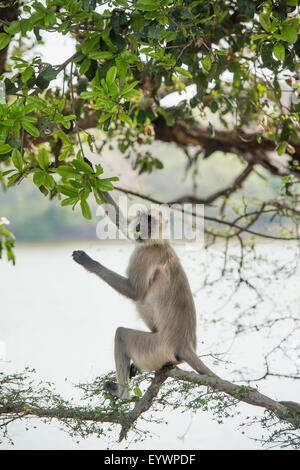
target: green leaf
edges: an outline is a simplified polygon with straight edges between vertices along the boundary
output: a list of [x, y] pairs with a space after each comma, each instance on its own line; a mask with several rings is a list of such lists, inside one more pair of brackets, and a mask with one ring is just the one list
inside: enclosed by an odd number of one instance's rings
[[77, 198], [79, 197], [70, 197], [68, 198], [64, 198], [66, 199], [62, 200], [61, 205], [62, 206], [72, 205], [77, 203], [79, 199]]
[[0, 145], [4, 144], [6, 140], [8, 133], [8, 128], [6, 127], [0, 127]]
[[26, 115], [28, 116], [23, 116], [22, 119], [22, 123], [26, 122], [33, 123], [31, 122], [35, 122], [37, 121], [37, 117], [33, 116], [32, 116]]
[[292, 26], [288, 25], [284, 25], [281, 29], [281, 38], [285, 41], [291, 44], [293, 44], [297, 42], [298, 36], [296, 31]]
[[1, 144], [0, 147], [0, 155], [6, 154], [6, 153], [10, 152], [11, 148], [12, 147], [8, 144]]
[[42, 39], [41, 35], [40, 34], [40, 30], [39, 28], [35, 26], [33, 29], [33, 31], [35, 35], [37, 41], [41, 41]]
[[64, 178], [73, 178], [78, 175], [78, 171], [77, 171], [73, 168], [67, 165], [60, 165], [56, 170], [57, 173]]
[[57, 185], [57, 190], [58, 188], [59, 192], [69, 197], [78, 197], [78, 191], [72, 187], [68, 185]]
[[175, 38], [176, 40], [177, 32], [175, 31], [167, 31], [165, 37], [166, 42], [169, 42], [174, 40]]
[[212, 66], [211, 60], [209, 55], [208, 55], [204, 57], [201, 61], [203, 68], [208, 72], [209, 72]]
[[114, 189], [114, 187], [110, 180], [108, 179], [99, 179], [96, 184], [97, 189], [104, 192], [110, 191]]
[[131, 126], [132, 126], [132, 121], [131, 119], [127, 114], [123, 113], [119, 113], [118, 118], [119, 116], [120, 120], [126, 123]]
[[100, 52], [91, 52], [89, 55], [90, 58], [96, 60], [108, 60], [113, 58], [114, 56], [115, 55], [111, 52], [107, 51], [102, 51], [104, 52], [98, 51]]
[[81, 92], [80, 97], [84, 99], [91, 99], [95, 97], [96, 93], [97, 92], [89, 91], [91, 92], [87, 91], [83, 91], [85, 92]]
[[115, 80], [117, 72], [117, 68], [118, 67], [114, 66], [107, 71], [106, 78], [106, 84], [107, 82], [108, 86], [111, 86], [112, 84]]
[[141, 397], [142, 397], [142, 392], [138, 386], [136, 387], [135, 387], [133, 391], [136, 396]]
[[117, 52], [118, 49], [117, 48], [112, 42], [110, 38], [111, 28], [105, 28], [101, 35], [102, 38], [105, 43], [112, 51]]
[[38, 77], [42, 77], [45, 80], [49, 82], [56, 78], [59, 72], [56, 70], [50, 65], [44, 71], [40, 73]]
[[41, 148], [38, 153], [38, 161], [40, 165], [41, 168], [45, 170], [47, 169], [50, 163], [49, 156], [49, 155], [46, 149], [45, 148]]
[[76, 115], [72, 114], [70, 115], [64, 115], [62, 119], [62, 122], [68, 122], [73, 120], [76, 119]]
[[100, 164], [96, 164], [95, 167], [96, 167], [96, 171], [95, 176], [98, 176], [104, 173], [104, 170]]
[[87, 199], [82, 199], [80, 203], [81, 208], [83, 216], [87, 219], [90, 220], [92, 219], [92, 213], [89, 205], [86, 200]]
[[13, 127], [15, 123], [14, 120], [10, 119], [6, 119], [8, 120], [3, 120], [1, 123], [2, 126], [11, 127]]
[[39, 135], [39, 130], [33, 125], [29, 122], [25, 122], [25, 120], [22, 124], [26, 132], [27, 132], [34, 137], [40, 136]]
[[280, 43], [276, 43], [273, 48], [273, 52], [276, 58], [279, 60], [283, 61], [285, 58], [285, 47]]
[[126, 79], [128, 68], [128, 64], [123, 58], [119, 57], [117, 57], [115, 61], [117, 66], [119, 77], [120, 75], [121, 79], [125, 81]]
[[11, 36], [8, 35], [4, 33], [0, 33], [0, 50], [4, 49], [9, 43], [11, 39]]
[[286, 143], [284, 142], [282, 142], [279, 146], [277, 150], [278, 155], [281, 155], [279, 156], [283, 155], [286, 151]]
[[266, 13], [261, 13], [259, 16], [259, 20], [261, 25], [266, 31], [270, 32], [272, 28], [272, 24], [270, 18], [270, 16]]
[[38, 97], [32, 96], [28, 96], [27, 100], [29, 104], [30, 103], [33, 104], [37, 109], [42, 111], [47, 112], [48, 109], [47, 104], [44, 100]]
[[23, 164], [23, 160], [20, 151], [14, 148], [12, 152], [12, 161], [15, 167], [20, 171], [22, 170]]
[[273, 65], [277, 62], [273, 59], [273, 48], [272, 44], [266, 43], [264, 43], [264, 44], [261, 51], [261, 55], [262, 61], [265, 67], [272, 69]]
[[210, 104], [209, 106], [211, 111], [213, 112], [211, 113], [216, 113], [216, 110], [217, 112], [219, 106], [218, 105], [218, 104], [214, 99]]
[[77, 160], [72, 160], [72, 164], [78, 171], [82, 171], [85, 173], [94, 173], [94, 171], [92, 167], [87, 163], [82, 160], [81, 160], [75, 159]]
[[21, 80], [22, 78], [23, 83], [26, 83], [32, 76], [34, 72], [34, 71], [33, 67], [27, 67], [21, 75]]
[[139, 81], [135, 81], [131, 83], [132, 84], [127, 85], [121, 89], [121, 96], [122, 96], [128, 93], [133, 90], [135, 86], [139, 83]]
[[36, 171], [33, 176], [33, 181], [36, 186], [39, 187], [44, 183], [45, 176], [45, 172], [38, 170], [40, 171]]
[[87, 54], [99, 44], [100, 37], [98, 35], [86, 41], [81, 47], [82, 52], [85, 54]]
[[7, 29], [7, 32], [12, 35], [14, 36], [16, 33], [20, 32], [20, 26], [19, 21], [12, 21]]
[[162, 162], [158, 159], [155, 158], [153, 162], [156, 168], [160, 169], [164, 168], [164, 166]]
[[112, 113], [107, 113], [109, 114], [102, 114], [98, 119], [98, 123], [100, 124], [104, 122], [112, 116]]
[[100, 191], [96, 189], [93, 189], [93, 193], [96, 201], [97, 203], [97, 204], [101, 205], [106, 202], [105, 201], [105, 200], [102, 195]]
[[69, 137], [61, 130], [60, 129], [57, 133], [57, 135], [61, 141], [65, 144], [69, 144], [71, 143]]
[[20, 173], [18, 172], [16, 173], [15, 173], [11, 176], [9, 177], [9, 181], [7, 185], [7, 187], [9, 187], [13, 185], [19, 177]]
[[108, 86], [107, 85], [106, 81], [103, 79], [101, 79], [101, 85], [103, 89], [105, 94], [109, 94]]
[[54, 189], [55, 185], [55, 181], [53, 177], [49, 174], [45, 173], [44, 185], [50, 190]]
[[186, 77], [188, 78], [192, 78], [192, 76], [189, 71], [180, 67], [175, 67], [174, 70], [181, 75]]
[[80, 74], [85, 74], [89, 69], [91, 64], [91, 60], [87, 57], [87, 59], [86, 57], [80, 66], [80, 70], [79, 68]]
[[158, 0], [138, 0], [136, 4], [135, 3], [135, 8], [142, 11], [153, 11], [158, 9], [160, 5], [160, 1]]

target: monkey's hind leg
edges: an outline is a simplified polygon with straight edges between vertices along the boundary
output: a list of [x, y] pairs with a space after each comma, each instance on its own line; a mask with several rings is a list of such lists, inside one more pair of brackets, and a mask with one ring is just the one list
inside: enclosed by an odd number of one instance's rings
[[[129, 399], [129, 390], [128, 385], [129, 379], [135, 375], [138, 370], [155, 370], [161, 367], [165, 361], [151, 357], [157, 355], [158, 351], [156, 338], [157, 334], [119, 327], [116, 332], [115, 339], [115, 359], [117, 380], [118, 384], [108, 383], [106, 387], [112, 395], [122, 399]], [[129, 364], [132, 360], [133, 364]]]
[[126, 329], [120, 327], [116, 330], [115, 339], [115, 361], [116, 367], [117, 383], [111, 382], [106, 382], [105, 387], [110, 394], [116, 397], [124, 400], [128, 400], [130, 398], [128, 386], [128, 382], [132, 375], [131, 374], [135, 370], [131, 367], [135, 365], [130, 365], [130, 358], [127, 352], [126, 348], [126, 344], [123, 337], [122, 332]]
[[[109, 394], [120, 398], [120, 392], [118, 384], [114, 382], [110, 381], [105, 383], [105, 387], [107, 391]], [[129, 375], [129, 379], [131, 379], [137, 375], [140, 370], [136, 367], [134, 363], [132, 363], [130, 364]]]
[[[120, 396], [120, 392], [118, 384], [115, 382], [109, 381], [105, 383], [105, 388], [108, 393], [113, 396], [118, 398], [122, 398]], [[130, 366], [129, 379], [131, 379], [137, 375], [140, 370], [136, 367], [134, 363], [131, 363]]]

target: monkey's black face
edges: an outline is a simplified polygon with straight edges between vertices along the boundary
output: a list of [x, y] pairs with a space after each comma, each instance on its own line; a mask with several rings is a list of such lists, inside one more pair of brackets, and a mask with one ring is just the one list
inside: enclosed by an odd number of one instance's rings
[[136, 234], [135, 238], [137, 242], [142, 242], [146, 240], [151, 239], [151, 236], [152, 230], [151, 230], [154, 219], [150, 216], [152, 215], [142, 214], [140, 217], [138, 224], [136, 226], [136, 230], [135, 228]]

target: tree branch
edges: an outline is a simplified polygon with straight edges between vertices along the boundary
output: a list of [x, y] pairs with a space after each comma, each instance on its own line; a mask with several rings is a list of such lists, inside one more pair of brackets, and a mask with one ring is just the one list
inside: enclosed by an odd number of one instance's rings
[[29, 405], [24, 402], [24, 403], [0, 406], [0, 415], [8, 415], [15, 414], [25, 416], [35, 416], [39, 418], [72, 419], [97, 422], [107, 422], [120, 424], [120, 417], [117, 416], [117, 413], [99, 413], [98, 409], [90, 410], [82, 407], [66, 408], [61, 407], [55, 408], [47, 408]]
[[184, 121], [176, 123], [172, 126], [168, 126], [164, 118], [160, 115], [154, 122], [155, 138], [165, 142], [173, 142], [182, 147], [193, 146], [200, 146], [204, 151], [204, 158], [208, 157], [212, 154], [217, 151], [228, 153], [233, 153], [240, 156], [245, 160], [252, 164], [260, 164], [266, 168], [273, 174], [277, 175], [284, 174], [299, 174], [299, 170], [294, 162], [300, 162], [300, 144], [293, 144], [295, 151], [291, 162], [286, 162], [281, 158], [277, 157], [273, 154], [276, 149], [276, 143], [263, 136], [260, 142], [257, 141], [257, 133], [251, 133], [245, 134], [240, 129], [236, 128], [229, 131], [216, 130], [212, 136], [208, 129], [197, 123], [192, 128]]
[[199, 203], [208, 205], [210, 204], [223, 195], [227, 199], [232, 193], [241, 188], [242, 184], [247, 178], [253, 170], [253, 163], [249, 162], [246, 167], [243, 171], [234, 181], [230, 186], [214, 193], [207, 197], [202, 199], [194, 196], [184, 196], [174, 201], [173, 203]]
[[169, 368], [165, 368], [160, 371], [156, 372], [150, 386], [147, 390], [143, 396], [137, 403], [132, 411], [128, 413], [125, 423], [122, 427], [119, 438], [120, 443], [126, 437], [131, 426], [139, 417], [143, 413], [149, 410], [153, 402], [154, 398], [156, 398], [159, 392], [161, 385], [165, 382], [168, 377], [166, 373]]
[[[242, 402], [255, 406], [264, 408], [276, 414], [279, 419], [291, 423], [296, 429], [300, 429], [300, 404], [293, 402], [280, 402], [262, 394], [257, 390], [243, 386], [237, 385], [225, 380], [213, 377], [205, 376], [201, 376], [194, 372], [188, 372], [178, 368], [175, 370], [168, 372], [168, 376], [174, 379], [187, 381], [197, 384], [210, 386], [213, 390], [223, 392]], [[291, 403], [292, 403], [295, 409], [291, 411]], [[299, 407], [297, 412], [295, 407]]]
[[[38, 399], [43, 403], [44, 393], [49, 401], [49, 393], [43, 387], [41, 395], [37, 390], [37, 397], [30, 397], [23, 385], [22, 393], [20, 390], [20, 384], [21, 376], [12, 376], [6, 381], [4, 375], [5, 393], [1, 391], [0, 400], [0, 416], [2, 423], [0, 427], [4, 428], [4, 434], [9, 423], [16, 420], [31, 417], [57, 419], [67, 423], [74, 420], [76, 430], [76, 423], [89, 421], [95, 423], [108, 423], [119, 424], [121, 428], [119, 439], [121, 441], [126, 438], [129, 430], [142, 414], [149, 410], [157, 397], [163, 383], [169, 378], [176, 381], [182, 381], [211, 388], [214, 392], [222, 392], [241, 402], [260, 407], [270, 411], [279, 419], [292, 425], [294, 429], [300, 429], [300, 404], [288, 401], [280, 402], [273, 399], [248, 386], [238, 385], [216, 377], [212, 377], [176, 368], [166, 367], [155, 373], [150, 385], [144, 394], [137, 402], [132, 410], [126, 411], [123, 402], [114, 402], [112, 411], [104, 412], [102, 407], [92, 409], [88, 407], [73, 407], [54, 394], [52, 402], [60, 404], [56, 406], [39, 406]], [[98, 402], [101, 391], [98, 384], [92, 395], [97, 395]], [[6, 392], [10, 384], [10, 393]]]

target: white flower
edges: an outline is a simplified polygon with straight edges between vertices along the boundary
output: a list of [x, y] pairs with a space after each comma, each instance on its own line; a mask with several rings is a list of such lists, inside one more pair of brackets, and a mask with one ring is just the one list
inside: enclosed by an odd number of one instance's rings
[[9, 225], [10, 223], [10, 221], [5, 217], [1, 217], [0, 220], [0, 225]]

